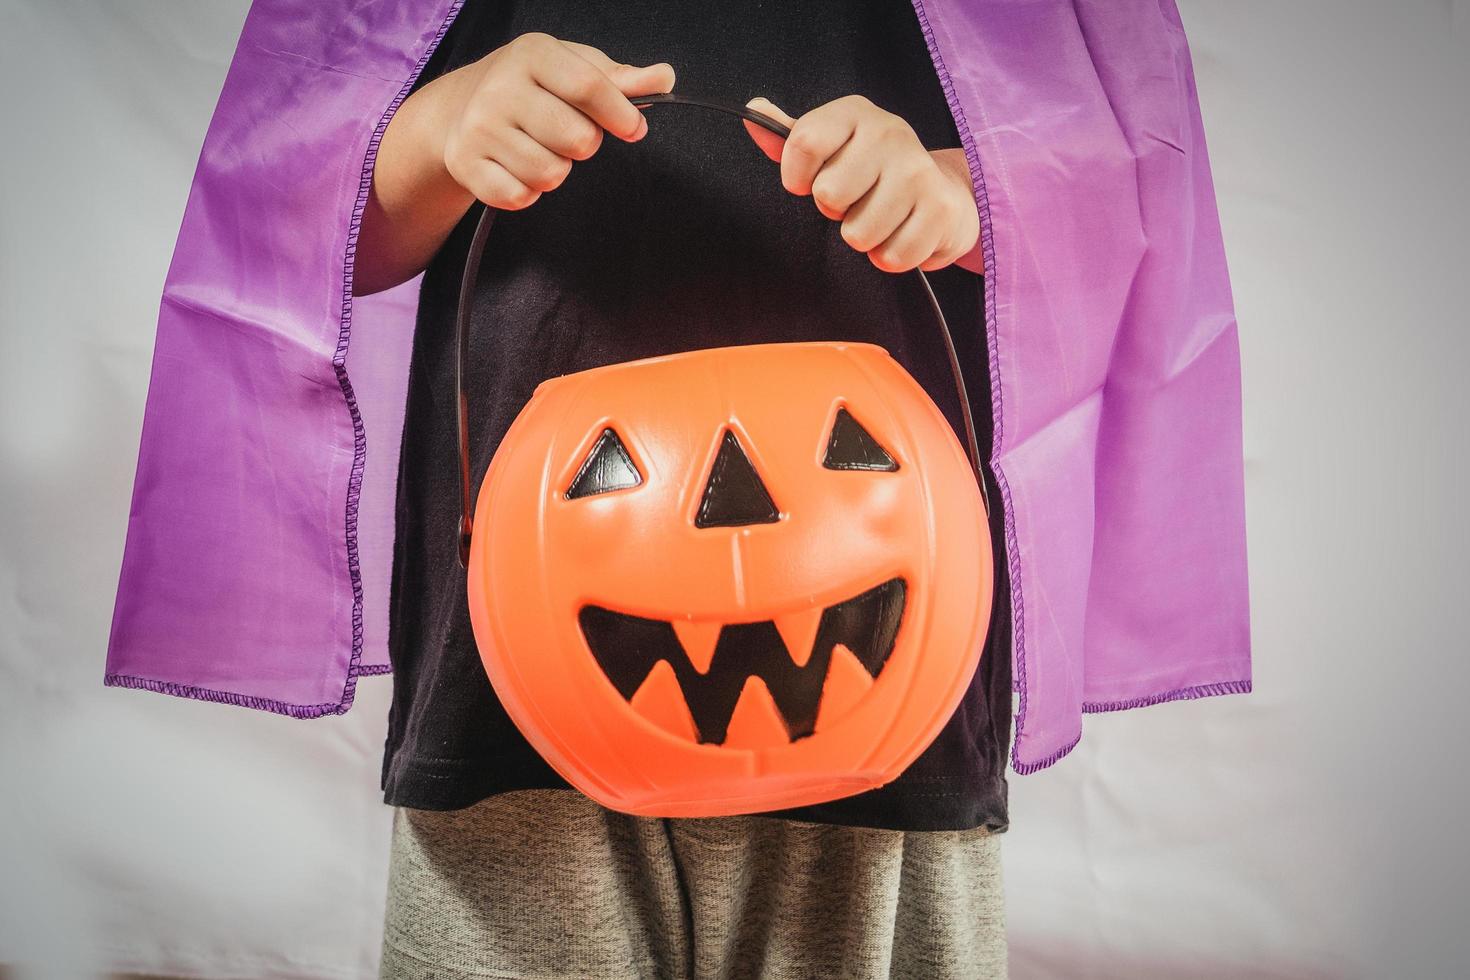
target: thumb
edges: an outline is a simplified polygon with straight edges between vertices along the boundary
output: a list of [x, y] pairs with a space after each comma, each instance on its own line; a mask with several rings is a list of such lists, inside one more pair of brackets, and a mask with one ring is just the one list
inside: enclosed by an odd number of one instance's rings
[[563, 41], [561, 43], [597, 68], [613, 82], [626, 97], [671, 92], [675, 79], [674, 69], [667, 62], [643, 66], [630, 65], [617, 62], [598, 48], [577, 42]]
[[[785, 142], [783, 138], [749, 121], [745, 121], [744, 125], [754, 142], [770, 159], [777, 162], [781, 161], [782, 149]], [[796, 120], [764, 97], [757, 97], [747, 102], [747, 107], [772, 118], [788, 127], [795, 126]]]
[[673, 67], [665, 62], [646, 66], [615, 65], [607, 72], [608, 76], [624, 95], [630, 97], [659, 93], [666, 93], [672, 90], [675, 82], [675, 73]]

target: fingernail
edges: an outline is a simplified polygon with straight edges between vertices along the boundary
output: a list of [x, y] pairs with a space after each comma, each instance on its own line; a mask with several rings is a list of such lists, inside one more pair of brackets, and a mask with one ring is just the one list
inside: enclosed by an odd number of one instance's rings
[[648, 124], [646, 116], [640, 118], [638, 127], [631, 138], [632, 141], [640, 140], [648, 133]]

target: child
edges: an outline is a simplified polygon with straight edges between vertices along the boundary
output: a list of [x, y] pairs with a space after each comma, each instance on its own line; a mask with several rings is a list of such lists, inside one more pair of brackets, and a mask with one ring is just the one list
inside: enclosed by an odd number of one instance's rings
[[[1080, 743], [1083, 715], [1252, 690], [1237, 329], [1189, 50], [1174, 2], [1030, 4], [944, 0], [640, 5], [409, 0], [374, 4], [254, 0], [202, 150], [164, 292], [104, 683], [309, 719], [347, 712], [362, 678], [394, 668], [394, 699], [382, 774], [386, 801], [399, 807], [386, 949], [389, 973], [509, 975], [940, 975], [1001, 970], [994, 833], [1004, 829], [1012, 662], [1018, 698], [1010, 760], [1021, 774], [1053, 766]], [[879, 270], [946, 263], [965, 247], [975, 218], [959, 206], [957, 147], [964, 146], [980, 217], [983, 264], [966, 255], [932, 273], [980, 419], [995, 524], [1005, 524], [990, 633], [974, 682], [945, 729], [904, 774], [880, 790], [784, 814], [716, 821], [635, 821], [593, 807], [563, 784], [510, 724], [476, 659], [459, 561], [449, 322], [476, 193], [511, 207], [497, 220], [477, 292], [469, 377], [475, 477], [540, 378], [651, 354], [763, 340], [843, 339], [882, 343], [956, 423], [958, 408], [912, 279]], [[648, 131], [574, 56], [621, 93], [667, 87], [677, 65], [681, 93], [737, 103], [761, 94], [798, 116], [780, 175], [741, 128], [652, 109]], [[352, 300], [423, 269], [407, 403], [395, 394], [405, 360], [387, 326], [408, 331], [403, 302]], [[372, 461], [405, 407], [395, 515], [378, 505], [392, 471]], [[501, 56], [457, 74], [528, 33], [549, 57]], [[375, 577], [393, 536], [391, 609]], [[583, 119], [614, 138], [564, 144]], [[907, 221], [923, 201], [936, 225]]]
[[[610, 812], [570, 790], [520, 735], [496, 700], [475, 651], [458, 560], [453, 314], [478, 200], [501, 210], [480, 268], [468, 379], [473, 473], [478, 480], [514, 416], [543, 378], [621, 361], [700, 348], [775, 341], [847, 339], [881, 344], [917, 378], [961, 433], [958, 406], [939, 334], [907, 270], [931, 270], [978, 407], [988, 405], [978, 213], [965, 156], [914, 12], [905, 1], [600, 5], [562, 2], [467, 5], [383, 136], [356, 254], [355, 291], [373, 293], [423, 273], [402, 445], [390, 629], [395, 691], [382, 779], [395, 819], [383, 976], [449, 976], [1004, 976], [1006, 962], [998, 836], [1007, 826], [1004, 766], [1010, 722], [1010, 666], [1004, 595], [971, 690], [941, 736], [900, 779], [879, 791], [775, 816], [659, 821]], [[697, 110], [635, 109], [628, 97], [672, 90], [678, 69], [680, 92], [765, 111], [793, 127], [788, 141]]]

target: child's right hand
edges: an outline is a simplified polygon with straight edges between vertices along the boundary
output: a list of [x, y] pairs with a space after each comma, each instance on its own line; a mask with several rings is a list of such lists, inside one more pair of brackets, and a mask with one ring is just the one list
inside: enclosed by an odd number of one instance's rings
[[443, 114], [442, 160], [447, 171], [459, 185], [489, 206], [521, 210], [564, 181], [574, 161], [586, 160], [599, 148], [604, 130], [628, 142], [639, 140], [648, 132], [644, 114], [629, 101], [630, 96], [670, 91], [674, 83], [673, 67], [662, 63], [643, 67], [619, 64], [595, 47], [528, 32], [474, 63], [452, 72], [424, 88], [425, 93], [437, 86]]
[[648, 129], [642, 112], [628, 101], [630, 96], [667, 92], [674, 84], [674, 71], [667, 63], [641, 67], [618, 64], [596, 48], [535, 33], [522, 35], [478, 61], [428, 82], [401, 105], [382, 136], [354, 255], [353, 292], [359, 296], [395, 286], [421, 273], [476, 198], [497, 209], [523, 209], [564, 181], [574, 161], [587, 159], [599, 148], [604, 130], [627, 142], [641, 139]]

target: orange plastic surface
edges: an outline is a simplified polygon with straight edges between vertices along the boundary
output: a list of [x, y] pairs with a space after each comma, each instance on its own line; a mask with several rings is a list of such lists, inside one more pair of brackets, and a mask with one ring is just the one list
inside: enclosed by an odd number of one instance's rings
[[[827, 801], [877, 787], [894, 779], [930, 744], [958, 705], [980, 660], [993, 591], [990, 535], [974, 474], [948, 422], [918, 384], [880, 346], [804, 342], [722, 348], [624, 363], [552, 379], [539, 387], [508, 431], [479, 489], [467, 584], [474, 633], [487, 674], [508, 713], [533, 746], [573, 785], [608, 808], [647, 816], [710, 816], [755, 812]], [[841, 645], [833, 649], [814, 734], [791, 741], [763, 681], [751, 676], [741, 694], [723, 744], [701, 744], [669, 662], [660, 660], [636, 694], [625, 700], [595, 661], [579, 626], [578, 613], [586, 604], [672, 623], [693, 664], [707, 666], [721, 625], [774, 620], [798, 664], [806, 656], [821, 610], [898, 576], [907, 583], [906, 604], [892, 653], [876, 679]], [[776, 522], [733, 527], [697, 527], [694, 518], [725, 431], [733, 431], [781, 512]], [[614, 429], [643, 478], [637, 486], [567, 500], [566, 491], [599, 436]], [[845, 408], [899, 463], [896, 471], [834, 470], [821, 465], [838, 408]]]

